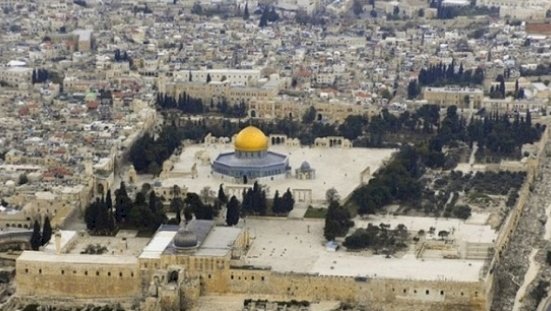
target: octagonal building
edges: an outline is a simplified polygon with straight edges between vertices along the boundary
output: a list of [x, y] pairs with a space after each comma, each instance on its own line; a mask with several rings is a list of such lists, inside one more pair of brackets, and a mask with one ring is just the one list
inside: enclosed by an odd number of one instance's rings
[[264, 178], [284, 177], [290, 170], [288, 156], [286, 155], [274, 152], [268, 150], [268, 137], [259, 129], [253, 126], [248, 126], [239, 132], [234, 140], [234, 152], [228, 152], [219, 154], [212, 165], [213, 172], [222, 176], [232, 177], [245, 183], [252, 180]]

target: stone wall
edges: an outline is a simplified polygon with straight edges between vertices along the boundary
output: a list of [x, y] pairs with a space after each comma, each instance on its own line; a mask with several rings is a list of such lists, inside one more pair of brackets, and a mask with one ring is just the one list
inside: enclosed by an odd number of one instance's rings
[[[515, 206], [509, 214], [502, 225], [495, 243], [495, 255], [488, 267], [485, 281], [486, 295], [486, 299], [489, 303], [493, 300], [494, 290], [494, 279], [493, 268], [502, 258], [504, 252], [511, 238], [511, 234], [514, 232], [523, 213], [531, 193], [530, 189], [540, 173], [539, 168], [541, 162], [544, 157], [551, 155], [551, 150], [548, 150], [547, 144], [550, 138], [550, 129], [548, 125], [537, 145], [537, 155], [533, 158], [529, 158], [526, 164], [526, 177], [525, 182], [518, 193], [519, 196]], [[487, 307], [489, 311], [490, 306]]]
[[360, 278], [288, 273], [278, 273], [270, 270], [233, 268], [216, 276], [223, 277], [229, 276], [229, 280], [219, 280], [212, 275], [206, 278], [202, 276], [202, 294], [225, 293], [259, 295], [272, 295], [286, 297], [290, 299], [314, 301], [319, 300], [333, 300], [377, 306], [384, 310], [411, 310], [412, 306], [426, 305], [427, 309], [442, 310], [485, 310], [484, 282], [470, 282], [400, 280]]
[[[132, 299], [141, 297], [140, 278], [137, 262], [133, 263], [100, 263], [80, 262], [76, 260], [65, 260], [60, 255], [58, 261], [44, 260], [25, 260], [17, 259], [16, 264], [16, 276], [17, 295], [21, 297], [31, 297], [49, 299], [64, 298], [81, 299], [88, 299], [95, 298], [103, 300], [117, 300]], [[37, 253], [37, 257], [42, 256]]]

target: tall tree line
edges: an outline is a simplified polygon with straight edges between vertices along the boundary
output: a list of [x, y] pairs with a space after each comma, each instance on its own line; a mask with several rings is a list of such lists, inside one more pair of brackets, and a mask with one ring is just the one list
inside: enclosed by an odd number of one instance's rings
[[41, 231], [40, 223], [36, 220], [34, 221], [33, 226], [33, 231], [31, 235], [30, 242], [31, 249], [36, 251], [42, 246], [46, 245], [51, 239], [52, 233], [52, 229], [50, 221], [48, 216], [45, 216], [43, 226]]
[[126, 189], [125, 183], [121, 182], [120, 187], [115, 192], [115, 202], [114, 206], [109, 189], [105, 197], [98, 198], [86, 208], [84, 219], [88, 230], [94, 234], [99, 235], [114, 235], [119, 227], [132, 228], [140, 230], [147, 230], [151, 231], [155, 230], [163, 223], [167, 221], [166, 215], [161, 200], [150, 187], [144, 187], [136, 193], [134, 201], [129, 196]]
[[449, 65], [447, 65], [440, 63], [436, 65], [432, 65], [427, 68], [421, 69], [418, 75], [418, 82], [420, 86], [433, 86], [456, 85], [466, 86], [469, 85], [481, 85], [484, 80], [484, 71], [481, 67], [477, 67], [474, 71], [470, 69], [465, 70], [462, 64], [457, 66], [454, 59]]
[[32, 84], [38, 83], [42, 83], [47, 81], [49, 77], [49, 72], [45, 69], [33, 69], [31, 80], [32, 80]]

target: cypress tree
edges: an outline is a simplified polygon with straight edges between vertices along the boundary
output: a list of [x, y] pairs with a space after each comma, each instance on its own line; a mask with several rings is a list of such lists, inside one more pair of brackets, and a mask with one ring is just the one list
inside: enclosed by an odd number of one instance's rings
[[177, 224], [180, 224], [181, 222], [181, 212], [179, 209], [176, 213], [176, 220]]
[[109, 229], [109, 215], [105, 200], [106, 199], [102, 198], [99, 205], [96, 220], [96, 226], [95, 231], [100, 234], [105, 234]]
[[227, 225], [230, 226], [236, 225], [239, 221], [239, 217], [240, 213], [239, 208], [239, 202], [235, 196], [232, 196], [227, 205], [227, 209], [226, 220]]
[[112, 201], [111, 192], [109, 188], [106, 195], [106, 206], [109, 211], [111, 211], [113, 209], [113, 205]]
[[158, 200], [156, 196], [155, 191], [151, 191], [149, 198], [149, 207], [150, 209], [154, 214], [157, 210], [157, 200]]
[[132, 206], [132, 202], [128, 195], [126, 190], [125, 183], [121, 181], [119, 189], [115, 190], [115, 219], [117, 223], [124, 222], [128, 215]]
[[266, 8], [263, 12], [260, 18], [259, 24], [259, 28], [260, 27], [262, 28], [267, 26], [268, 18], [268, 9]]
[[223, 185], [221, 184], [219, 188], [218, 195], [218, 199], [220, 202], [221, 203], [226, 203], [228, 202], [227, 197], [223, 189]]
[[263, 190], [261, 190], [259, 195], [258, 210], [259, 214], [262, 215], [266, 215], [267, 207], [267, 203], [266, 192]]
[[210, 73], [208, 73], [206, 79], [206, 83], [210, 83], [211, 82], [211, 78]]
[[245, 20], [248, 20], [250, 16], [248, 8], [248, 3], [247, 1], [244, 9], [243, 19]]
[[38, 250], [41, 245], [42, 239], [40, 231], [40, 226], [38, 222], [38, 220], [35, 220], [33, 228], [33, 231], [31, 236], [30, 243], [32, 250]]
[[273, 200], [272, 208], [272, 212], [276, 214], [279, 214], [283, 212], [282, 210], [281, 203], [282, 203], [281, 200], [278, 189], [276, 191]]
[[282, 197], [283, 204], [284, 208], [284, 212], [290, 212], [294, 207], [294, 202], [295, 202], [291, 192], [289, 188], [287, 190]]
[[97, 230], [96, 229], [96, 222], [99, 211], [99, 207], [100, 203], [99, 198], [96, 198], [96, 201], [92, 203], [86, 208], [85, 213], [85, 217], [84, 217], [86, 225], [88, 230], [93, 231]]
[[41, 241], [41, 245], [45, 245], [46, 244], [50, 241], [52, 233], [52, 230], [49, 218], [50, 217], [46, 216], [44, 222], [42, 233]]

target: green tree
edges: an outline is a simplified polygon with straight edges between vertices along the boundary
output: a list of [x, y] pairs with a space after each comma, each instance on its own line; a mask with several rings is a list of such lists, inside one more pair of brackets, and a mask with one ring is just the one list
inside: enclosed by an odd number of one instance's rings
[[213, 206], [208, 204], [204, 204], [201, 200], [200, 196], [195, 193], [188, 193], [184, 202], [187, 206], [192, 212], [196, 219], [213, 219], [214, 213]]
[[111, 211], [113, 208], [113, 206], [111, 194], [111, 190], [109, 189], [107, 190], [106, 199], [106, 206], [109, 211]]
[[355, 224], [350, 219], [350, 215], [347, 209], [341, 207], [339, 203], [334, 201], [329, 204], [328, 211], [325, 218], [324, 235], [325, 239], [329, 241], [335, 240], [334, 239], [339, 236], [345, 236], [350, 228]]
[[30, 241], [31, 249], [37, 251], [41, 245], [42, 240], [41, 236], [40, 227], [38, 220], [35, 220], [33, 227], [33, 230]]
[[244, 10], [243, 18], [244, 20], [248, 20], [250, 16], [248, 6], [248, 2], [246, 2]]
[[230, 226], [236, 225], [239, 221], [239, 217], [240, 213], [239, 208], [239, 202], [235, 196], [232, 196], [229, 201], [227, 205], [227, 209], [226, 220], [227, 225]]
[[28, 178], [26, 174], [21, 174], [20, 176], [19, 174], [18, 185], [23, 185], [28, 183]]
[[363, 6], [361, 1], [359, 0], [354, 0], [353, 3], [353, 11], [356, 16], [360, 16], [363, 12]]
[[223, 185], [221, 184], [219, 187], [218, 193], [217, 197], [218, 197], [219, 202], [224, 204], [228, 202], [227, 196], [226, 195], [223, 189]]
[[268, 24], [268, 8], [266, 7], [263, 12], [260, 18], [259, 25], [260, 28], [266, 27]]
[[278, 190], [275, 191], [277, 192], [275, 192], [272, 204], [272, 212], [276, 214], [280, 214], [284, 212], [283, 211], [282, 201]]
[[349, 115], [339, 127], [339, 131], [342, 136], [350, 140], [354, 140], [363, 134], [364, 127], [367, 125], [367, 118], [363, 116], [359, 115]]
[[302, 122], [305, 124], [311, 124], [316, 118], [317, 112], [314, 106], [310, 106], [306, 111], [303, 116], [302, 118]]
[[326, 201], [329, 205], [330, 204], [335, 201], [336, 202], [340, 201], [340, 197], [337, 191], [334, 187], [332, 187], [326, 191]]
[[208, 73], [206, 77], [206, 83], [210, 83], [212, 79], [211, 78], [210, 73]]
[[43, 245], [47, 244], [50, 240], [52, 235], [52, 230], [49, 218], [50, 217], [46, 216], [44, 221], [41, 240], [41, 245]]
[[284, 212], [288, 213], [293, 210], [295, 201], [289, 188], [287, 188], [287, 191], [283, 194], [282, 199], [284, 210]]
[[100, 201], [99, 198], [95, 198], [97, 199], [93, 202], [86, 208], [84, 218], [87, 228], [90, 231], [95, 231], [96, 229], [96, 220], [98, 216], [99, 210]]
[[180, 197], [176, 197], [172, 199], [170, 205], [170, 210], [173, 212], [178, 213], [182, 211], [184, 207], [184, 203], [182, 199]]
[[125, 183], [121, 181], [120, 186], [115, 192], [115, 214], [114, 216], [117, 223], [124, 223], [133, 205], [132, 201], [128, 195], [126, 190]]
[[407, 91], [408, 93], [407, 95], [408, 99], [414, 99], [420, 94], [420, 90], [417, 80], [410, 80]]
[[110, 233], [109, 230], [110, 225], [109, 214], [105, 200], [105, 198], [102, 198], [98, 207], [96, 220], [95, 225], [96, 223], [96, 227], [94, 231], [96, 234], [105, 235]]

